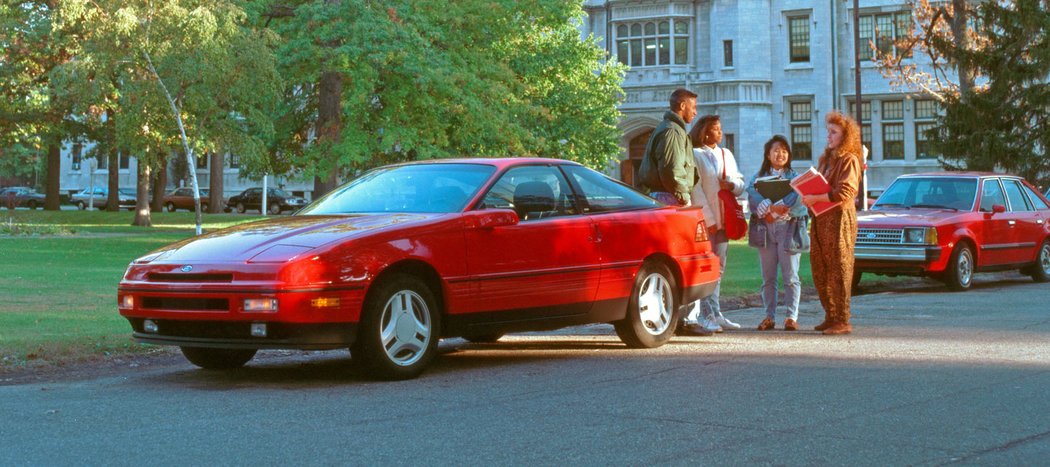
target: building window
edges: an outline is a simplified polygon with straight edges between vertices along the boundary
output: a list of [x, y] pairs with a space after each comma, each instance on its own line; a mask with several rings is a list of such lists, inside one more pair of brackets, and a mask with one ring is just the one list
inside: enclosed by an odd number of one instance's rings
[[724, 44], [724, 67], [733, 67], [733, 44], [732, 40], [725, 40], [723, 44]]
[[812, 106], [811, 102], [790, 102], [789, 107], [790, 131], [791, 135], [792, 153], [793, 159], [800, 160], [807, 160], [812, 159]]
[[788, 17], [789, 30], [790, 62], [794, 63], [799, 62], [809, 62], [810, 58], [810, 41], [809, 16]]
[[916, 155], [917, 159], [934, 159], [940, 155], [934, 152], [932, 145], [932, 138], [937, 133], [935, 121], [939, 112], [939, 106], [937, 102], [933, 100], [918, 100], [914, 101], [915, 108], [914, 117], [915, 121]]
[[95, 160], [96, 158], [96, 170], [108, 170], [108, 166], [109, 160], [108, 155], [98, 154], [96, 150]]
[[682, 19], [664, 19], [653, 21], [630, 23], [621, 23], [616, 26], [617, 46], [617, 57], [622, 63], [634, 67], [666, 65], [677, 64], [681, 65], [687, 64], [689, 43], [689, 23]]
[[731, 153], [736, 154], [735, 139], [735, 135], [731, 133], [725, 133], [724, 136], [724, 147], [730, 151]]
[[[872, 46], [876, 48], [880, 54], [889, 54], [898, 52], [895, 46], [896, 40], [907, 37], [912, 26], [912, 18], [910, 10], [901, 12], [878, 14], [861, 15], [859, 19], [860, 51], [860, 59], [865, 60], [873, 59]], [[906, 57], [911, 57], [910, 50], [904, 52]]]
[[83, 149], [83, 145], [79, 143], [74, 143], [71, 150], [71, 155], [72, 161], [71, 170], [76, 171], [81, 170], [82, 157]]
[[121, 153], [119, 155], [119, 169], [125, 170], [129, 169], [130, 163], [130, 155]]
[[[871, 149], [871, 136], [872, 132], [871, 125], [871, 101], [862, 101], [861, 110], [861, 133], [862, 144]], [[850, 117], [857, 118], [855, 102], [851, 101], [849, 103], [849, 113]]]
[[903, 101], [882, 101], [882, 108], [883, 154], [883, 160], [888, 160], [893, 159], [900, 160], [904, 159], [904, 144]]
[[229, 164], [229, 168], [234, 169], [238, 169], [240, 165], [239, 160], [239, 156], [235, 154], [229, 154], [229, 159], [228, 157]]

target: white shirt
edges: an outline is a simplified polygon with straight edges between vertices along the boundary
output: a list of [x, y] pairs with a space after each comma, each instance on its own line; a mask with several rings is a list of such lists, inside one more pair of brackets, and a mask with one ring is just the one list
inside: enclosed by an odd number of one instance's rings
[[746, 187], [743, 175], [739, 171], [734, 155], [730, 150], [714, 146], [707, 146], [699, 148], [694, 148], [694, 157], [701, 176], [700, 181], [694, 189], [691, 195], [692, 204], [701, 206], [705, 218], [705, 222], [708, 226], [715, 225], [720, 229], [725, 228], [721, 216], [722, 212], [717, 193], [720, 189], [719, 181], [722, 179], [723, 165], [725, 170], [725, 179], [734, 185], [732, 191], [735, 196], [740, 196]]

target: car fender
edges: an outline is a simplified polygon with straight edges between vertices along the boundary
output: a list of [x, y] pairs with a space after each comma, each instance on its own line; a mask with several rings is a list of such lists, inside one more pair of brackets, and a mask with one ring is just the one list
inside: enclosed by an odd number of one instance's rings
[[974, 231], [967, 226], [963, 225], [954, 225], [950, 234], [950, 248], [941, 255], [942, 256], [938, 262], [940, 266], [939, 270], [944, 270], [952, 254], [958, 246], [960, 242], [967, 242], [974, 246], [973, 250], [975, 264], [980, 265], [981, 257], [981, 252], [978, 246], [980, 243], [976, 240], [978, 236]]

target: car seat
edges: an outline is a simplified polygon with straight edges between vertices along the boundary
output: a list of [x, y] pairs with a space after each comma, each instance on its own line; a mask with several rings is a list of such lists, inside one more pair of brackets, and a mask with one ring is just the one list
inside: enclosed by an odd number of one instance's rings
[[524, 182], [516, 186], [514, 191], [513, 198], [514, 209], [522, 220], [526, 220], [542, 218], [544, 215], [552, 213], [555, 209], [556, 205], [555, 197], [552, 189], [547, 183], [536, 181], [531, 182]]

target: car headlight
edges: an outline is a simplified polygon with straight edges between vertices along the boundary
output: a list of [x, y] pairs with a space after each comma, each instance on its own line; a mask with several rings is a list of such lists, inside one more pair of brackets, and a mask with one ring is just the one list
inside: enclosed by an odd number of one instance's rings
[[908, 244], [914, 244], [937, 245], [937, 232], [935, 228], [929, 227], [914, 227], [912, 228], [906, 228], [903, 230], [904, 242]]

